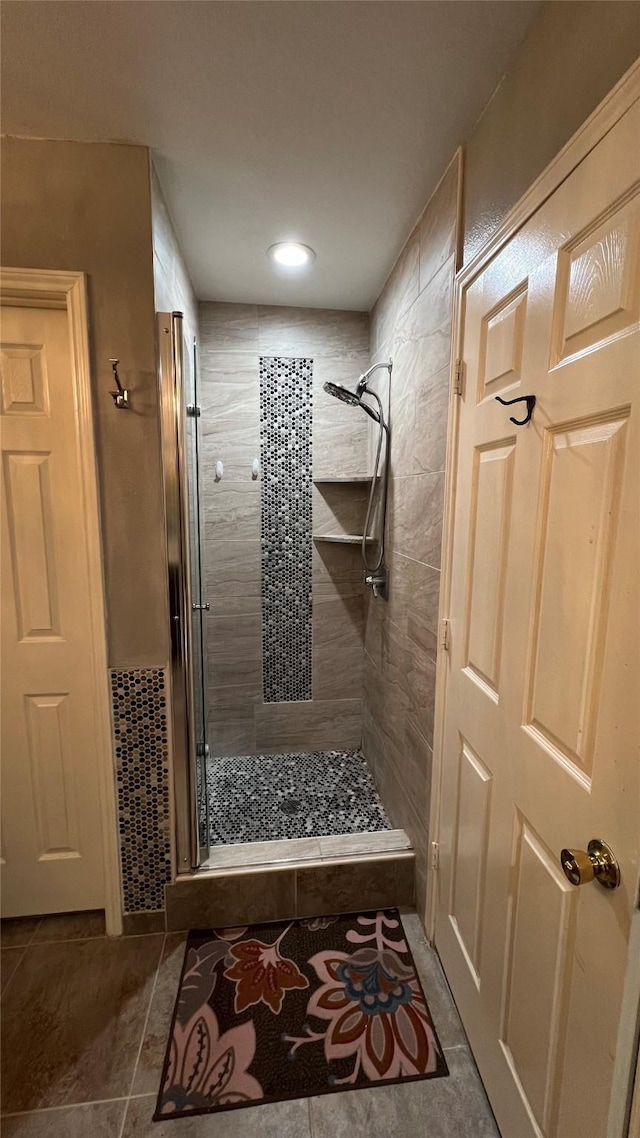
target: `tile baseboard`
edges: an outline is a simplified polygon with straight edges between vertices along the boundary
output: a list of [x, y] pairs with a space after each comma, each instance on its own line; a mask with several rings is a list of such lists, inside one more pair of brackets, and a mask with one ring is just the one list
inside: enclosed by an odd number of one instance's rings
[[165, 914], [164, 910], [158, 910], [154, 911], [144, 911], [128, 913], [123, 913], [123, 936], [129, 936], [146, 935], [165, 931]]

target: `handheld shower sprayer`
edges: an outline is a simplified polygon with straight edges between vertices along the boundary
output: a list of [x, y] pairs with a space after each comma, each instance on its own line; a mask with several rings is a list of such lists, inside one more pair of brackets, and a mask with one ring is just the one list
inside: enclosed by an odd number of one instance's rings
[[[384, 565], [385, 533], [387, 503], [390, 433], [389, 424], [385, 422], [382, 404], [379, 396], [368, 384], [369, 379], [379, 369], [387, 369], [391, 379], [392, 361], [375, 364], [359, 377], [355, 392], [341, 384], [330, 382], [324, 383], [324, 389], [327, 393], [351, 406], [362, 408], [379, 426], [375, 460], [362, 542], [362, 558], [366, 572], [365, 583], [372, 588], [375, 597], [385, 595], [387, 583], [387, 571]], [[373, 565], [369, 558], [367, 544], [370, 526], [373, 514], [377, 487], [380, 477], [380, 498], [378, 518], [377, 548]], [[382, 473], [380, 471], [383, 441], [387, 438]], [[377, 405], [377, 409], [364, 401], [364, 395], [371, 397]]]

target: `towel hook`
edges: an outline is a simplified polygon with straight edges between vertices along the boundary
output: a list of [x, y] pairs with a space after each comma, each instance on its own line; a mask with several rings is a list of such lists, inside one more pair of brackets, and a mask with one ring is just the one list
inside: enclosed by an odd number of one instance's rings
[[117, 369], [119, 363], [119, 359], [111, 358], [108, 360], [112, 367], [114, 379], [117, 386], [117, 390], [110, 393], [114, 401], [115, 406], [120, 409], [125, 409], [129, 408], [129, 391], [122, 386]]
[[531, 420], [532, 414], [536, 404], [536, 395], [528, 395], [509, 400], [505, 400], [499, 396], [495, 396], [495, 399], [505, 406], [509, 406], [525, 401], [527, 408], [527, 413], [525, 419], [517, 419], [512, 416], [509, 417], [511, 422], [515, 425], [522, 426], [527, 425]]

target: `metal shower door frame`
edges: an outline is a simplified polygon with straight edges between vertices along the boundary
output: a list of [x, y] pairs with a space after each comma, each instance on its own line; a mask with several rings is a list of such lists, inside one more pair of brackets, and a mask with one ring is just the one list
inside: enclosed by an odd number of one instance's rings
[[175, 864], [177, 874], [188, 874], [200, 867], [202, 853], [199, 842], [196, 784], [196, 749], [192, 661], [191, 595], [187, 468], [185, 428], [186, 407], [183, 364], [183, 313], [174, 312], [157, 314], [163, 479], [165, 511], [171, 657], [170, 663], [171, 695], [170, 721], [171, 725], [173, 785], [172, 792], [175, 821]]

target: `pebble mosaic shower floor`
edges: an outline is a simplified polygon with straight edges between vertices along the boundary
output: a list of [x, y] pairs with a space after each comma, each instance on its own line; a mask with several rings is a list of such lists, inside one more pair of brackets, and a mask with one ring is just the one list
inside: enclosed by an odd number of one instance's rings
[[252, 755], [208, 759], [207, 782], [210, 816], [210, 845], [216, 845], [378, 831], [392, 828], [377, 794], [365, 757], [359, 751], [319, 751], [304, 753]]

